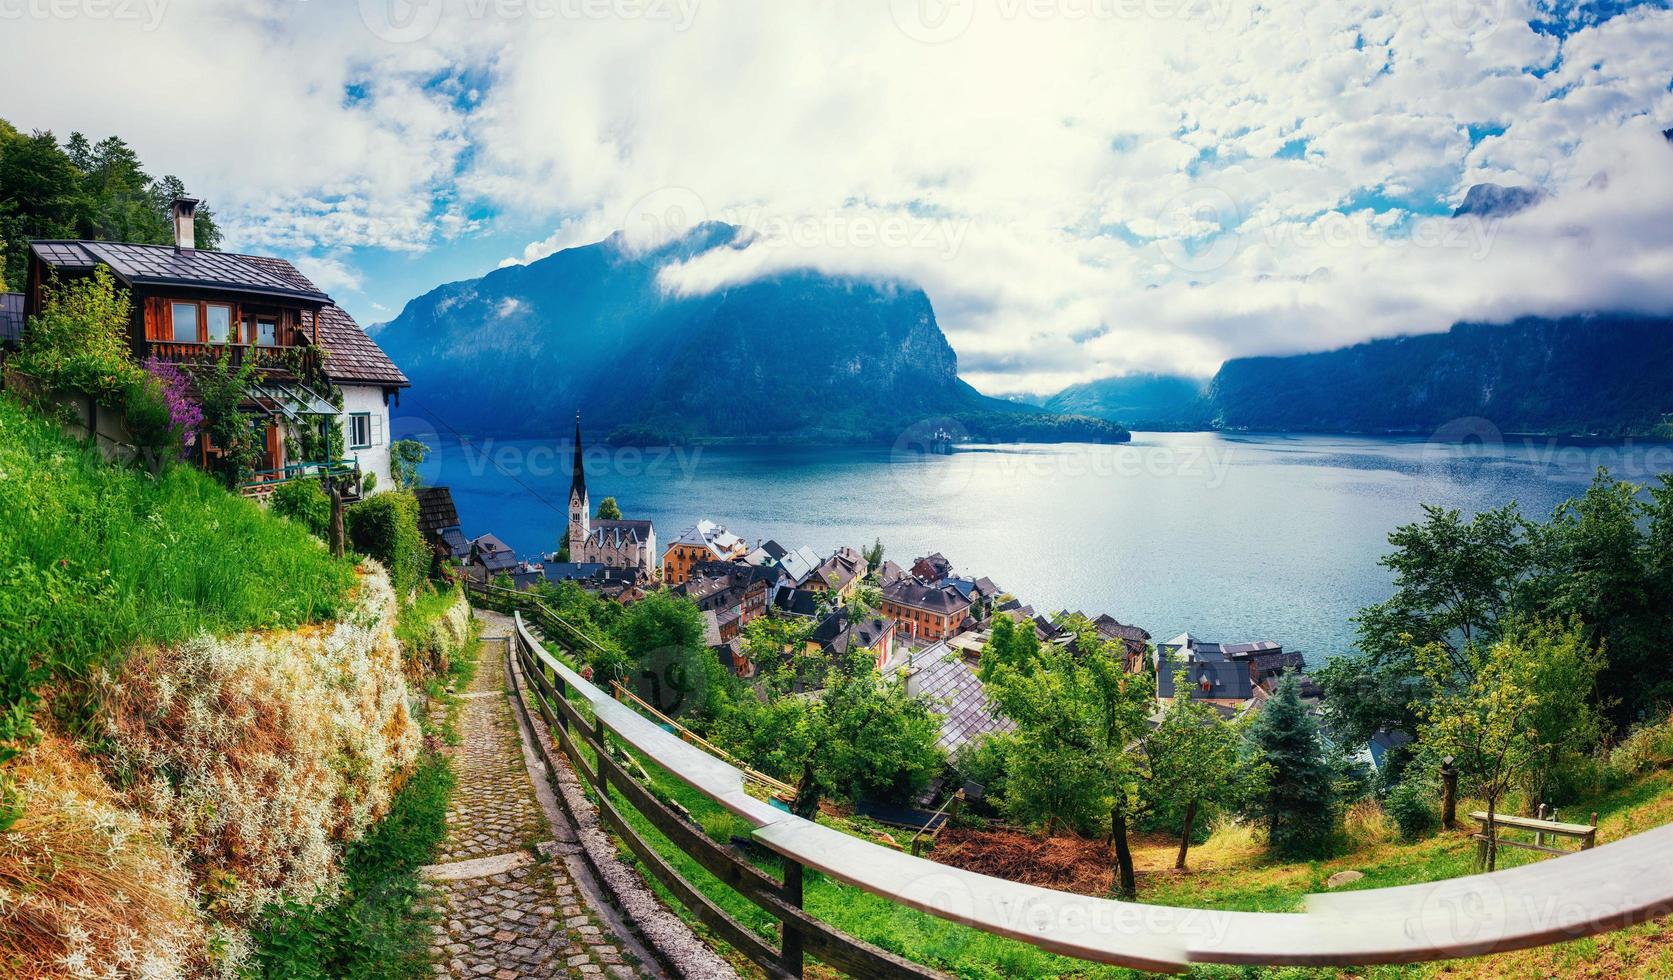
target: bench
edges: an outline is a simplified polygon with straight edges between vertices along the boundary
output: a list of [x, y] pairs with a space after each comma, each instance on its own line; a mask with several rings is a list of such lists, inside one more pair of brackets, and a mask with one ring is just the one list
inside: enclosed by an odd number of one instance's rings
[[[1590, 825], [1560, 822], [1556, 820], [1556, 808], [1551, 808], [1548, 819], [1546, 805], [1540, 804], [1538, 817], [1529, 817], [1495, 814], [1489, 827], [1489, 815], [1483, 811], [1471, 812], [1470, 817], [1481, 824], [1482, 830], [1472, 835], [1478, 846], [1476, 860], [1477, 867], [1486, 867], [1490, 845], [1518, 848], [1556, 855], [1572, 854], [1574, 850], [1553, 846], [1547, 843], [1548, 839], [1567, 839], [1577, 841], [1579, 851], [1589, 850], [1596, 846], [1597, 814], [1593, 813]], [[1501, 829], [1507, 829], [1530, 832], [1534, 835], [1532, 842], [1504, 838], [1498, 834]]]

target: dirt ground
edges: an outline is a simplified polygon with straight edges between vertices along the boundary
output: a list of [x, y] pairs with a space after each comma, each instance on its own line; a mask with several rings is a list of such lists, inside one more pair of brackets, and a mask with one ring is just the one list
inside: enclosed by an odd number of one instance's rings
[[[938, 862], [1022, 883], [1097, 896], [1108, 895], [1112, 890], [1114, 870], [1113, 853], [1107, 841], [1062, 833], [1047, 840], [1022, 831], [1007, 829], [973, 829], [951, 828], [942, 834], [931, 855]], [[1159, 835], [1136, 835], [1130, 840], [1141, 885], [1146, 877], [1172, 876], [1178, 842]]]

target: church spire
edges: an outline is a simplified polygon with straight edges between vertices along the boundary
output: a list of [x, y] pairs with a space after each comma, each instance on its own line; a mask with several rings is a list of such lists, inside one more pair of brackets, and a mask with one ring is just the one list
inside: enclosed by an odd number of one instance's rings
[[580, 411], [577, 411], [574, 438], [572, 485], [571, 494], [572, 498], [578, 495], [585, 497], [586, 493]]

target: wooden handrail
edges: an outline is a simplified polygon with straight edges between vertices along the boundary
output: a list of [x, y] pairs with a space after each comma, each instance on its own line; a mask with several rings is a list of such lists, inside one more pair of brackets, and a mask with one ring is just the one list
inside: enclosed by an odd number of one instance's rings
[[[1494, 873], [1402, 887], [1310, 896], [1305, 913], [1253, 913], [1143, 905], [1044, 889], [947, 866], [874, 844], [779, 810], [744, 792], [745, 772], [658, 726], [591, 683], [544, 649], [515, 610], [517, 646], [527, 671], [553, 691], [571, 692], [592, 707], [595, 750], [607, 732], [754, 828], [751, 836], [799, 869], [806, 866], [901, 905], [1063, 955], [1158, 972], [1182, 972], [1193, 962], [1245, 965], [1349, 966], [1422, 962], [1501, 952], [1581, 938], [1673, 913], [1673, 824], [1581, 853]], [[808, 953], [835, 964], [813, 942], [856, 941], [822, 925], [805, 925], [787, 908], [768, 908], [805, 942]], [[559, 720], [573, 730], [586, 724], [565, 695], [554, 702]], [[587, 763], [571, 738], [553, 729], [576, 768], [586, 774]], [[606, 752], [597, 752], [597, 778], [618, 782]], [[889, 975], [888, 971], [847, 970], [856, 976]], [[670, 837], [689, 854], [699, 844]], [[676, 891], [685, 900], [703, 902], [702, 896]], [[779, 960], [772, 960], [771, 976], [784, 972]]]
[[655, 707], [617, 681], [611, 681], [611, 688], [618, 701], [625, 701], [637, 707], [661, 723], [673, 728], [682, 739], [738, 767], [747, 778], [768, 788], [784, 802], [791, 802], [797, 795], [797, 788], [748, 766], [721, 748], [714, 745]]

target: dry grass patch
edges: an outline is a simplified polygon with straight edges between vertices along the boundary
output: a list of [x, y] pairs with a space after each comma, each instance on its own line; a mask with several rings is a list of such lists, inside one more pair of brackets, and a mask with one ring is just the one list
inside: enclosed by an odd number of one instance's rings
[[99, 775], [58, 739], [48, 737], [24, 754], [15, 768], [25, 798], [21, 815], [9, 833], [0, 836], [0, 974], [20, 980], [53, 977], [174, 977], [197, 973], [204, 965], [208, 939], [197, 912], [189, 873], [167, 842], [162, 825], [121, 806]]

